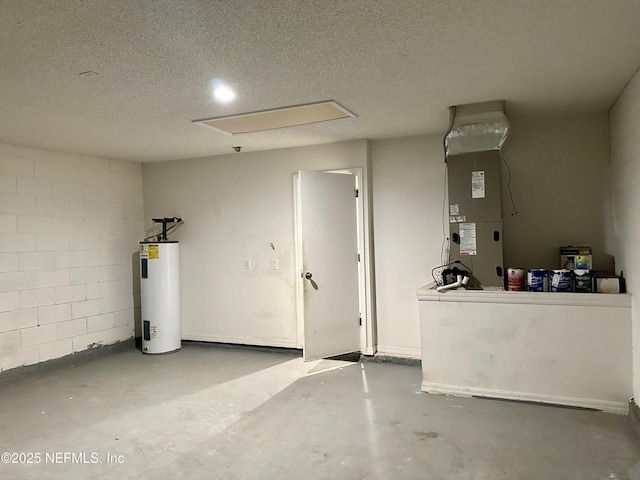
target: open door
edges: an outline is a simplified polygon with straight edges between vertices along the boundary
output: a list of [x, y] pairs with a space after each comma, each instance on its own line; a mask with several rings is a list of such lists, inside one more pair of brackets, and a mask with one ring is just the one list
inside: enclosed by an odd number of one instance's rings
[[356, 193], [355, 175], [307, 171], [298, 171], [297, 207], [299, 238], [302, 248], [302, 267], [298, 281], [303, 282], [303, 356], [305, 361], [348, 353], [360, 350], [359, 297], [358, 269]]

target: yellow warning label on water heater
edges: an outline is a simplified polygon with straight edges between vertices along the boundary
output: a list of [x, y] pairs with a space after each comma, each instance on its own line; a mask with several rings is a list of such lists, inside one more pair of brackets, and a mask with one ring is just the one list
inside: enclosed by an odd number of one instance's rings
[[159, 259], [159, 245], [149, 245], [148, 248], [148, 258], [151, 259]]

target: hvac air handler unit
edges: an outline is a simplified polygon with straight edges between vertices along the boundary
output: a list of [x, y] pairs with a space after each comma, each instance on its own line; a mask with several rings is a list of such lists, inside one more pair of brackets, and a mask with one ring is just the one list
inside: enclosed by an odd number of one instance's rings
[[142, 353], [155, 354], [172, 352], [181, 349], [180, 292], [179, 269], [179, 243], [175, 241], [168, 241], [166, 224], [170, 222], [182, 222], [177, 218], [152, 219], [163, 224], [163, 234], [157, 236], [158, 241], [146, 241], [140, 242], [140, 274], [142, 337]]
[[505, 105], [503, 100], [452, 107], [453, 118], [449, 129], [445, 136], [450, 228], [450, 251], [449, 264], [460, 264], [470, 270], [470, 287], [495, 287], [502, 288], [504, 284], [502, 232], [503, 228], [501, 186], [501, 161], [500, 150], [508, 135], [509, 126], [505, 113]]

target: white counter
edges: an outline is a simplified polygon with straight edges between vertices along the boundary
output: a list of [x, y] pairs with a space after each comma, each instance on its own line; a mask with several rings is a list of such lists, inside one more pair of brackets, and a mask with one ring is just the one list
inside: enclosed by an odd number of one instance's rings
[[627, 413], [627, 403], [632, 391], [631, 296], [626, 294], [548, 293], [458, 290], [440, 293], [426, 286], [418, 290], [422, 360], [422, 391], [469, 396], [473, 395], [587, 407], [615, 413]]

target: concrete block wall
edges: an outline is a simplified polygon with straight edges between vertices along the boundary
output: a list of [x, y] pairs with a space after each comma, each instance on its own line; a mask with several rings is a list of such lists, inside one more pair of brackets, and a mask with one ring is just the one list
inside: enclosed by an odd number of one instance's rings
[[77, 154], [58, 152], [0, 143], [0, 371], [53, 359], [100, 345], [130, 339], [134, 334], [134, 323], [139, 317], [139, 282], [136, 256], [139, 242], [144, 235], [142, 173], [141, 163]]

